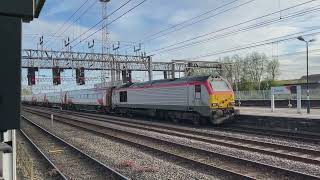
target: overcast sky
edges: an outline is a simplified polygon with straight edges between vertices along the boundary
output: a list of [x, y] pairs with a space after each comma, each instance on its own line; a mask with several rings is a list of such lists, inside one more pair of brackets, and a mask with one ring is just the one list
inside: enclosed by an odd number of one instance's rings
[[[120, 40], [120, 52], [124, 54], [133, 54], [133, 44], [142, 43], [142, 50], [153, 56], [153, 61], [169, 61], [173, 59], [208, 60], [215, 61], [221, 57], [237, 54], [244, 56], [248, 53], [255, 51], [266, 53], [267, 57], [278, 57], [281, 65], [281, 74], [280, 79], [291, 79], [298, 78], [306, 73], [305, 53], [299, 53], [292, 55], [292, 53], [305, 51], [305, 44], [295, 39], [290, 39], [286, 41], [276, 42], [278, 40], [309, 34], [306, 39], [317, 38], [319, 41], [310, 44], [310, 74], [320, 73], [320, 61], [318, 49], [320, 48], [320, 30], [320, 18], [318, 8], [320, 8], [320, 0], [298, 0], [211, 0], [148, 0], [118, 20], [108, 26], [110, 44]], [[44, 35], [45, 48], [61, 50], [64, 41], [68, 36], [72, 40], [101, 20], [101, 4], [96, 0], [47, 0], [40, 15], [40, 18], [23, 25], [23, 48], [36, 48], [39, 36]], [[78, 51], [88, 51], [86, 42], [96, 39], [95, 52], [101, 52], [101, 36], [100, 32], [85, 40], [84, 39], [102, 26], [100, 25], [76, 40], [73, 44], [77, 44], [80, 40], [85, 42], [76, 46], [73, 50]], [[109, 22], [141, 2], [143, 0], [132, 0], [120, 10], [109, 17]], [[129, 0], [111, 0], [108, 4], [108, 13], [113, 11]], [[242, 48], [259, 42], [271, 42], [267, 45], [242, 49]], [[88, 1], [69, 22], [70, 17], [85, 1]], [[75, 21], [88, 7], [92, 7], [82, 17]], [[142, 73], [134, 77], [145, 81]], [[51, 37], [54, 33], [60, 37]], [[229, 51], [233, 48], [242, 50]], [[156, 33], [158, 35], [150, 36]]]

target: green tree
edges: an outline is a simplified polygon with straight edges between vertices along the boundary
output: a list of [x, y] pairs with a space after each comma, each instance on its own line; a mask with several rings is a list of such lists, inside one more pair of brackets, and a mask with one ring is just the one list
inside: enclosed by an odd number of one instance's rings
[[252, 53], [247, 55], [245, 59], [246, 61], [246, 69], [248, 70], [248, 74], [249, 76], [251, 81], [256, 84], [257, 87], [260, 91], [261, 87], [260, 89], [262, 79], [265, 72], [266, 67], [268, 60], [267, 56], [263, 53], [254, 52]]
[[272, 59], [272, 60], [268, 62], [267, 69], [267, 78], [273, 80], [271, 81], [275, 81], [280, 74], [280, 69], [279, 71], [280, 65], [279, 60], [275, 58]]

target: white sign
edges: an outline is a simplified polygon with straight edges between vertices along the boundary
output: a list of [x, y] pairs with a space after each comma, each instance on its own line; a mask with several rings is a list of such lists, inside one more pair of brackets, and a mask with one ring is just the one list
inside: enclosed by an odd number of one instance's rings
[[272, 87], [272, 89], [271, 89], [273, 94], [291, 94], [291, 92], [290, 87], [292, 86], [279, 86], [277, 87]]
[[[292, 86], [279, 86], [277, 87], [272, 87], [271, 90], [271, 111], [274, 112], [275, 108], [275, 94], [291, 94], [291, 90], [290, 90]], [[297, 112], [300, 113], [301, 113], [301, 86], [297, 85], [299, 86], [296, 86], [296, 92], [295, 92], [297, 95]]]

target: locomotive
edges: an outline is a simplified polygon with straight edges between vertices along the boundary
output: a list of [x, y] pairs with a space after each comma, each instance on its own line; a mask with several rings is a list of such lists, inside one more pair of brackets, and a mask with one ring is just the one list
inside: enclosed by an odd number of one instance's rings
[[190, 121], [197, 125], [201, 123], [205, 123], [209, 122], [215, 125], [221, 124], [228, 120], [232, 119], [237, 112], [234, 109], [235, 104], [234, 93], [230, 84], [223, 77], [207, 75], [209, 76], [191, 76], [179, 78], [159, 80], [137, 83], [128, 83], [120, 86], [104, 88], [98, 88], [70, 91], [55, 93], [40, 94], [22, 97], [22, 101], [29, 104], [54, 107], [52, 106], [60, 107], [64, 109], [83, 110], [99, 110], [108, 113], [115, 113], [130, 116], [141, 115], [171, 120], [175, 122], [184, 121]]

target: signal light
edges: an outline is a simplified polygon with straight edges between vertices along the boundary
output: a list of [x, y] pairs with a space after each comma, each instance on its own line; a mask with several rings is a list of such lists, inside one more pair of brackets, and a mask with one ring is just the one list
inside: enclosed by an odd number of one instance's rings
[[122, 79], [123, 83], [127, 83], [130, 82], [131, 84], [132, 80], [132, 72], [133, 71], [124, 69], [123, 71], [122, 69]]
[[61, 69], [57, 66], [52, 68], [53, 78], [53, 84], [55, 85], [57, 85], [61, 84], [61, 78], [60, 73], [64, 70]]
[[127, 71], [126, 70], [122, 70], [121, 73], [122, 75], [122, 79], [123, 83], [127, 83]]
[[133, 71], [129, 70], [127, 72], [127, 81], [131, 83], [132, 81], [132, 72]]
[[36, 67], [32, 67], [28, 68], [27, 79], [28, 77], [28, 85], [31, 86], [36, 84], [35, 73], [37, 70], [38, 72], [38, 68]]
[[84, 67], [80, 67], [82, 68], [77, 68], [76, 71], [76, 83], [79, 85], [84, 85], [85, 83], [85, 76]]

